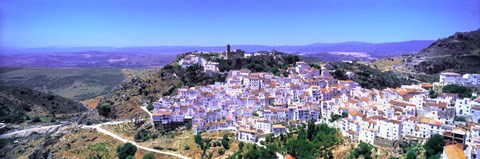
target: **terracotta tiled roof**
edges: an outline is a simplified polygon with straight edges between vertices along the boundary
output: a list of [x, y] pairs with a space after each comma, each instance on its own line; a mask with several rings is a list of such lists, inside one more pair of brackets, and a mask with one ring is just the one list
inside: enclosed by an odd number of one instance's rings
[[459, 144], [456, 144], [452, 145], [444, 146], [444, 152], [446, 155], [448, 159], [466, 159], [466, 157], [463, 151], [463, 145]]

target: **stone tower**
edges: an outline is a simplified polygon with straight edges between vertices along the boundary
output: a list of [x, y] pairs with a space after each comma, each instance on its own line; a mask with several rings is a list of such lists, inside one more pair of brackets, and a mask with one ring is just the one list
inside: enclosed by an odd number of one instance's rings
[[230, 53], [230, 45], [228, 42], [227, 46], [226, 55], [227, 60]]

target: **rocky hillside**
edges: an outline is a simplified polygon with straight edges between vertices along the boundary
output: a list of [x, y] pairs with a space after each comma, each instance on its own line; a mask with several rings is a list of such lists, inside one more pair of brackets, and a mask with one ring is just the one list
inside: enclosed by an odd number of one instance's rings
[[480, 28], [479, 30], [468, 32], [456, 33], [449, 37], [438, 40], [417, 54], [407, 58], [406, 66], [413, 72], [422, 72], [428, 74], [434, 74], [439, 73], [443, 71], [451, 71], [461, 73], [480, 73]]
[[0, 84], [0, 122], [9, 123], [38, 122], [51, 122], [60, 121], [57, 119], [65, 119], [77, 115], [86, 109], [83, 105], [73, 100], [59, 96], [45, 93], [22, 87], [13, 86], [2, 84]]

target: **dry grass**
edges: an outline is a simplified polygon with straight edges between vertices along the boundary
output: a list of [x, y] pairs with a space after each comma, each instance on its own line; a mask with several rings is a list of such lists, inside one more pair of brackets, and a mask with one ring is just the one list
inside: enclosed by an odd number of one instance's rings
[[370, 66], [373, 68], [376, 68], [382, 71], [389, 71], [391, 68], [391, 66], [398, 65], [402, 64], [405, 58], [401, 56], [400, 57], [396, 57], [386, 58], [380, 59], [373, 62], [372, 62]]
[[[201, 158], [202, 151], [198, 145], [194, 142], [194, 138], [193, 131], [189, 130], [184, 130], [182, 131], [176, 131], [171, 134], [162, 136], [156, 139], [151, 140], [141, 143], [141, 145], [148, 147], [160, 146], [164, 148], [175, 148], [179, 151], [172, 151], [192, 158]], [[221, 146], [215, 147], [210, 147], [206, 152], [206, 156], [209, 153], [213, 153], [213, 158], [226, 158], [230, 155], [234, 153], [238, 150], [238, 145], [239, 141], [235, 140], [232, 135], [230, 138], [230, 149], [226, 151], [224, 155], [219, 155], [218, 152], [219, 149], [225, 149]], [[224, 134], [231, 134], [230, 132], [224, 131], [219, 131], [221, 132], [202, 133], [202, 138], [213, 138], [212, 142], [220, 141]], [[190, 147], [189, 151], [184, 149], [185, 145], [186, 146]]]
[[[194, 141], [194, 135], [192, 130], [179, 130], [171, 132], [170, 134], [160, 136], [155, 139], [151, 139], [144, 142], [139, 142], [139, 144], [148, 147], [152, 148], [156, 146], [159, 146], [166, 149], [162, 151], [169, 151], [165, 148], [172, 148], [177, 149], [177, 151], [170, 151], [175, 153], [176, 153], [193, 158], [201, 158], [202, 151]], [[109, 125], [105, 125], [101, 127], [129, 140], [133, 141], [136, 133], [134, 123], [121, 123], [123, 124]], [[205, 153], [207, 154], [213, 152], [213, 158], [226, 158], [234, 153], [238, 150], [238, 145], [239, 141], [235, 140], [234, 136], [230, 136], [230, 149], [226, 151], [224, 155], [219, 155], [218, 152], [219, 149], [225, 149], [221, 146], [216, 147], [212, 147]], [[220, 131], [218, 132], [214, 132], [202, 133], [202, 138], [213, 138], [212, 142], [220, 141], [225, 134], [232, 134], [231, 132], [225, 131]], [[185, 151], [184, 146], [188, 146], [190, 149]]]
[[[53, 154], [54, 158], [88, 158], [88, 156], [97, 154], [105, 158], [117, 158], [116, 147], [123, 144], [122, 142], [93, 130], [80, 129], [78, 130], [67, 134], [61, 137], [60, 141], [51, 146], [51, 148], [56, 150]], [[149, 152], [138, 148], [134, 158], [141, 158]], [[164, 159], [177, 158], [171, 156], [159, 154], [155, 153], [156, 158], [166, 158]]]
[[134, 136], [136, 133], [135, 129], [135, 125], [133, 123], [130, 122], [126, 123], [111, 125], [104, 125], [101, 127], [120, 136], [124, 138], [132, 141], [134, 140]]
[[97, 97], [81, 101], [79, 102], [86, 106], [90, 109], [94, 109], [98, 104], [100, 101], [102, 97], [103, 96], [99, 96]]

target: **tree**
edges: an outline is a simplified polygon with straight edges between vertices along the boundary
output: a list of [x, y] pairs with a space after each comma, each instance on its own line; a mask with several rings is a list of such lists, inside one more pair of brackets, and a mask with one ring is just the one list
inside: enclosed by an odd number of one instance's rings
[[150, 152], [150, 153], [145, 154], [142, 158], [143, 159], [155, 159], [155, 154], [154, 154]]
[[268, 134], [266, 137], [265, 142], [268, 143], [273, 143], [275, 138], [274, 139], [274, 134], [272, 133], [273, 134]]
[[146, 106], [147, 110], [152, 111], [154, 108], [151, 102], [150, 104], [148, 104], [147, 108]]
[[438, 96], [438, 92], [437, 94], [434, 90], [430, 90], [429, 93], [429, 97], [432, 98], [436, 98]]
[[425, 151], [426, 158], [428, 158], [432, 156], [434, 156], [442, 152], [445, 145], [445, 143], [442, 135], [436, 134], [432, 136], [428, 139], [428, 140], [423, 147], [424, 147]]
[[119, 159], [125, 159], [129, 156], [134, 156], [137, 150], [136, 146], [129, 142], [125, 143], [123, 146], [121, 145], [120, 144], [117, 148], [117, 154], [119, 157]]
[[228, 134], [224, 134], [223, 136], [223, 140], [229, 141]]
[[184, 148], [184, 150], [189, 150], [191, 148], [187, 145], [185, 145]]
[[277, 157], [275, 153], [274, 148], [271, 146], [267, 146], [267, 148], [259, 147], [258, 147], [255, 145], [253, 145], [252, 149], [251, 149], [245, 154], [244, 158], [247, 159], [272, 159]]
[[102, 105], [100, 105], [96, 107], [97, 110], [99, 114], [106, 117], [107, 116], [110, 114], [111, 110], [110, 106]]
[[316, 133], [314, 120], [310, 120], [308, 123], [307, 130], [307, 137], [309, 141], [312, 141], [314, 137], [314, 136]]
[[366, 159], [372, 159], [372, 152], [373, 146], [369, 144], [362, 141], [361, 141], [359, 145], [349, 154], [348, 158], [359, 158], [361, 156]]
[[244, 145], [243, 141], [242, 143], [241, 141], [238, 146], [240, 148], [238, 149], [243, 149]]
[[405, 157], [405, 159], [416, 159], [419, 154], [419, 148], [420, 150], [419, 146], [420, 147], [418, 143], [416, 144], [410, 145], [407, 150]]
[[472, 94], [472, 89], [471, 89], [467, 87], [457, 85], [453, 84], [448, 84], [450, 85], [446, 85], [442, 88], [442, 92], [447, 93], [457, 93], [460, 98], [471, 98]]
[[187, 130], [191, 130], [192, 127], [192, 123], [191, 122], [187, 122], [185, 125], [185, 126]]
[[457, 121], [466, 122], [466, 118], [463, 116], [456, 116], [454, 119], [454, 121]]
[[134, 159], [134, 156], [127, 156], [126, 159]]
[[204, 139], [204, 140], [200, 142], [200, 147], [202, 150], [202, 157], [205, 156], [206, 152], [206, 150], [210, 148], [210, 142], [213, 140], [210, 138], [206, 139]]
[[218, 149], [218, 154], [220, 155], [222, 155], [226, 152], [222, 149]]
[[333, 114], [335, 115], [332, 115], [331, 119], [328, 121], [333, 122], [341, 118], [342, 118], [342, 116], [338, 114]]
[[348, 79], [344, 72], [345, 71], [339, 70], [335, 70], [331, 75], [336, 79], [340, 80], [344, 80]]
[[227, 150], [230, 148], [230, 145], [228, 140], [225, 140], [224, 137], [221, 141], [222, 146]]
[[199, 133], [195, 135], [194, 138], [195, 143], [200, 145], [201, 141], [202, 143], [202, 138], [200, 133]]

